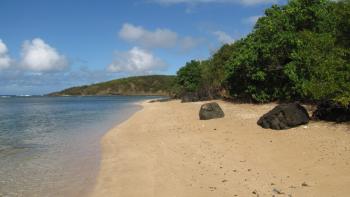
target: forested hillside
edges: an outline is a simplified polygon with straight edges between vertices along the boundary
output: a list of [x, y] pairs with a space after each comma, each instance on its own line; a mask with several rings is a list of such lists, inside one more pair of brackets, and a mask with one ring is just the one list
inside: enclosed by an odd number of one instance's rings
[[51, 96], [59, 96], [84, 95], [82, 96], [89, 95], [166, 95], [166, 96], [170, 94], [174, 81], [175, 76], [157, 75], [153, 75], [149, 76], [143, 76], [133, 77], [118, 79], [101, 83], [77, 87], [70, 88], [59, 92], [48, 94]]
[[251, 102], [290, 101], [297, 100], [311, 102], [323, 100], [333, 100], [346, 105], [350, 103], [350, 1], [308, 0], [290, 0], [286, 6], [275, 5], [265, 11], [265, 15], [258, 20], [252, 32], [245, 37], [231, 44], [222, 46], [212, 57], [204, 61], [193, 60], [189, 62], [177, 72], [175, 91], [178, 96], [189, 93], [193, 93], [202, 98], [226, 97]]

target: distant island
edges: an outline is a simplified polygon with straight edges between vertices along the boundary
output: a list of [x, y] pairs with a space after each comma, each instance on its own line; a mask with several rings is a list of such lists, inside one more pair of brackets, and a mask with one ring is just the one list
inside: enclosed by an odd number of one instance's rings
[[95, 84], [69, 88], [61, 91], [48, 94], [48, 96], [92, 96], [96, 95], [100, 96], [107, 95], [152, 95], [167, 96], [170, 94], [172, 86], [175, 80], [175, 76], [167, 75], [151, 75], [147, 76], [140, 76], [124, 78], [98, 83]]

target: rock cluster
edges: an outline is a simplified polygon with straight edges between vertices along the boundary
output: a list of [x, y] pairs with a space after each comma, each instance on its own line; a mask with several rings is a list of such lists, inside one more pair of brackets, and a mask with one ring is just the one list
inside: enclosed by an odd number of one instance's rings
[[185, 103], [186, 102], [192, 102], [203, 101], [207, 101], [215, 99], [219, 99], [221, 97], [215, 94], [208, 95], [207, 93], [203, 92], [185, 92], [187, 93], [183, 93], [179, 98], [181, 98], [181, 102]]
[[183, 96], [182, 94], [181, 101], [182, 103], [191, 102], [195, 102], [200, 100], [198, 95], [196, 93], [192, 93], [191, 92], [187, 93], [186, 92]]

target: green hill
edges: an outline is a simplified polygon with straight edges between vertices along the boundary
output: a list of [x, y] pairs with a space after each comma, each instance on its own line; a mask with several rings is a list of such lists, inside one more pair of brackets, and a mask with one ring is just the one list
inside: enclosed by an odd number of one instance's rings
[[49, 96], [75, 96], [106, 95], [166, 95], [170, 95], [171, 88], [174, 82], [175, 76], [159, 75], [151, 75], [149, 76], [140, 76], [124, 78], [95, 84], [76, 87], [69, 88], [62, 91], [49, 94]]

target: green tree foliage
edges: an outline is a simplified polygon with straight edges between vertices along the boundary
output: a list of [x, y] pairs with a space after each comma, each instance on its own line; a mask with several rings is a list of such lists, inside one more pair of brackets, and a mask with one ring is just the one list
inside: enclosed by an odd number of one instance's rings
[[[252, 32], [246, 37], [229, 45], [225, 45], [214, 54], [208, 61], [198, 62], [196, 71], [192, 70], [192, 73], [201, 73], [200, 77], [195, 79], [197, 85], [192, 91], [204, 90], [209, 93], [219, 92], [223, 89], [229, 91], [231, 97], [247, 101], [260, 102], [291, 100], [313, 101], [331, 99], [346, 104], [350, 103], [350, 1], [308, 0], [290, 0], [288, 4], [284, 6], [275, 5], [265, 11], [265, 15], [258, 20]], [[187, 80], [193, 80], [190, 76]], [[186, 80], [181, 84], [186, 84]]]
[[177, 73], [176, 82], [178, 84], [179, 88], [178, 93], [181, 94], [185, 92], [195, 92], [199, 91], [200, 85], [202, 80], [201, 75], [201, 63], [198, 61], [193, 60], [189, 62], [183, 67], [182, 68], [181, 67]]
[[235, 51], [238, 45], [236, 44], [225, 44], [215, 53], [209, 61], [207, 67], [208, 65], [207, 73], [208, 77], [207, 78], [208, 80], [211, 84], [213, 88], [212, 92], [217, 92], [224, 88], [223, 86], [227, 77], [226, 67], [227, 67], [229, 59]]

